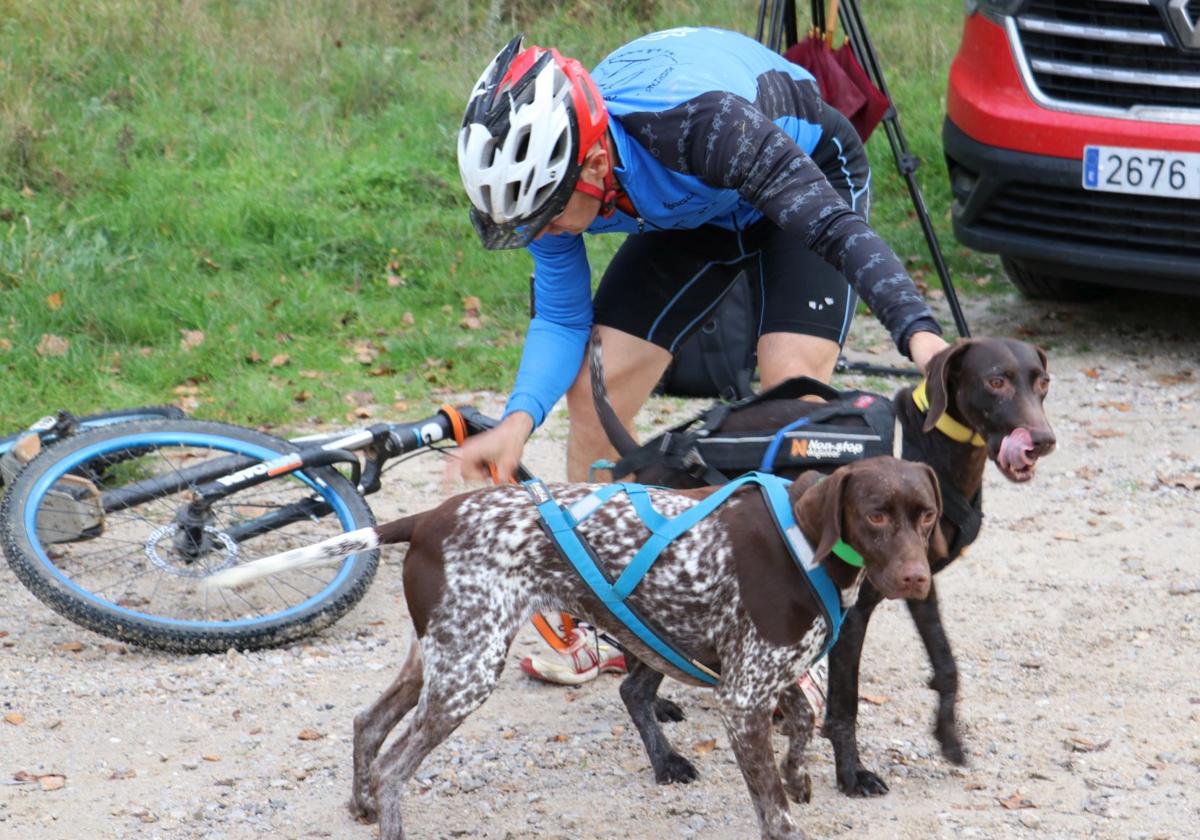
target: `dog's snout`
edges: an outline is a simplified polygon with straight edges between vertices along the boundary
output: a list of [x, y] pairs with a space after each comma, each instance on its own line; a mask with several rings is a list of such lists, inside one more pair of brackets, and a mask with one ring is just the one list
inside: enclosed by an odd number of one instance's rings
[[902, 569], [900, 576], [900, 584], [906, 598], [922, 598], [927, 597], [930, 585], [930, 570], [927, 562], [919, 562], [915, 561], [905, 565]]
[[1032, 447], [1031, 451], [1035, 456], [1040, 457], [1048, 454], [1054, 450], [1056, 446], [1056, 437], [1052, 429], [1048, 427], [1035, 428], [1030, 431]]

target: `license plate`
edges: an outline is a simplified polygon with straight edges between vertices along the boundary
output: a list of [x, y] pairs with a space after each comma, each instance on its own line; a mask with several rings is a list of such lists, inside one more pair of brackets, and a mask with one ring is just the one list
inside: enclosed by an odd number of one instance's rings
[[1086, 146], [1084, 150], [1082, 184], [1085, 189], [1100, 191], [1193, 199], [1200, 199], [1200, 153], [1177, 152], [1102, 146]]

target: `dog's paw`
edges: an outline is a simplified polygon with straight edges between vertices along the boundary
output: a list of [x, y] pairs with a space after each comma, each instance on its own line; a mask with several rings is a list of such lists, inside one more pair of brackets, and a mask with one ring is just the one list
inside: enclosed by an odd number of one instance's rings
[[838, 781], [838, 787], [845, 795], [853, 797], [867, 797], [885, 795], [889, 790], [887, 784], [875, 773], [860, 767], [846, 777], [839, 774]]
[[949, 736], [944, 738], [940, 737], [938, 739], [941, 745], [941, 751], [943, 756], [952, 763], [958, 766], [966, 766], [967, 760], [961, 741], [955, 732]]
[[374, 799], [368, 795], [356, 794], [347, 804], [351, 817], [362, 824], [375, 824], [378, 820], [378, 810]]
[[685, 720], [685, 715], [681, 707], [674, 702], [668, 699], [656, 696], [654, 704], [654, 710], [657, 721], [661, 723], [670, 722], [680, 722]]
[[696, 780], [699, 776], [698, 772], [691, 762], [676, 753], [667, 756], [660, 767], [655, 767], [655, 779], [658, 784], [686, 784]]

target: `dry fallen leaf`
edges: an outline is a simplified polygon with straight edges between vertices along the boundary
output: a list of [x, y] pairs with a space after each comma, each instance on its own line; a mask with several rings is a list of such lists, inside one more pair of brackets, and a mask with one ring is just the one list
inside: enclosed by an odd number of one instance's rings
[[303, 378], [316, 380], [322, 378], [322, 372], [311, 370], [299, 370], [299, 376]]
[[1179, 486], [1189, 490], [1196, 490], [1200, 489], [1200, 474], [1168, 476], [1157, 472], [1156, 477], [1160, 483], [1167, 486]]
[[1080, 541], [1080, 537], [1078, 535], [1068, 532], [1056, 532], [1054, 535], [1054, 539], [1062, 541], [1071, 541], [1076, 542]]
[[1079, 737], [1071, 737], [1064, 739], [1064, 744], [1071, 750], [1075, 752], [1099, 752], [1110, 746], [1111, 740], [1107, 739], [1102, 742], [1095, 742]]
[[1089, 378], [1093, 378], [1094, 379], [1099, 377], [1099, 371], [1091, 368], [1083, 369], [1083, 373]]
[[1099, 407], [1113, 409], [1120, 412], [1128, 412], [1132, 410], [1132, 405], [1127, 402], [1110, 401], [1100, 402]]
[[411, 325], [415, 323], [415, 317], [411, 311], [406, 311], [402, 317], [402, 323], [407, 325]]
[[214, 762], [213, 763], [221, 761], [221, 756], [214, 754], [206, 754], [202, 756], [202, 760], [209, 762]]
[[5, 722], [15, 726], [19, 726], [23, 724], [25, 720], [25, 716], [18, 712], [11, 712], [4, 715], [4, 720]]
[[245, 360], [249, 363], [254, 364], [260, 363], [263, 360], [260, 354], [257, 350], [253, 349], [245, 356]]
[[361, 364], [368, 365], [373, 364], [379, 354], [379, 350], [369, 342], [361, 341], [353, 343], [351, 347], [355, 361]]
[[113, 771], [108, 778], [110, 780], [126, 780], [137, 777], [136, 771], [130, 768], [121, 768]]
[[288, 364], [290, 358], [288, 354], [278, 354], [273, 356], [270, 363], [271, 367], [280, 367]]
[[64, 297], [63, 292], [59, 291], [47, 296], [46, 301], [47, 307], [52, 311], [56, 311], [62, 308], [64, 301]]
[[312, 398], [312, 393], [304, 388], [293, 395], [293, 400], [302, 403], [307, 401]]
[[205, 332], [198, 330], [181, 329], [180, 349], [184, 351], [190, 351], [204, 342], [205, 338]]
[[79, 652], [85, 647], [81, 642], [75, 641], [71, 641], [62, 643], [56, 646], [56, 650], [67, 652]]
[[41, 357], [60, 357], [66, 355], [69, 349], [70, 343], [68, 339], [52, 334], [43, 334], [37, 346], [36, 351], [37, 355]]
[[48, 774], [37, 777], [42, 791], [52, 791], [62, 789], [65, 785], [66, 777], [59, 774]]
[[389, 273], [386, 279], [388, 287], [399, 287], [403, 286], [407, 283], [403, 277]]
[[879, 695], [860, 695], [861, 700], [873, 705], [883, 705], [890, 701], [890, 697]]
[[568, 736], [560, 733], [553, 736], [552, 741], [561, 743], [569, 740]]
[[1175, 374], [1163, 374], [1156, 377], [1158, 382], [1165, 385], [1172, 385], [1190, 383], [1195, 380], [1195, 375], [1193, 371], [1189, 369], [1185, 369]]
[[1021, 796], [1019, 792], [1014, 792], [1011, 796], [1006, 799], [997, 799], [1006, 810], [1013, 810], [1033, 808], [1037, 807], [1033, 802]]
[[715, 739], [710, 739], [706, 740], [698, 741], [693, 744], [693, 751], [700, 756], [708, 753], [715, 749], [716, 745]]
[[1101, 429], [1094, 429], [1089, 433], [1096, 438], [1107, 438], [1124, 437], [1125, 433], [1118, 430], [1105, 428]]
[[479, 330], [482, 326], [482, 317], [480, 313], [481, 303], [480, 299], [475, 296], [468, 296], [463, 299], [463, 304], [464, 316], [460, 322], [460, 326], [472, 330]]
[[298, 734], [298, 739], [304, 741], [315, 741], [324, 738], [324, 735], [316, 730], [311, 728], [303, 728]]
[[183, 384], [172, 389], [174, 394], [178, 396], [195, 396], [199, 395], [200, 391], [199, 387], [193, 384]]

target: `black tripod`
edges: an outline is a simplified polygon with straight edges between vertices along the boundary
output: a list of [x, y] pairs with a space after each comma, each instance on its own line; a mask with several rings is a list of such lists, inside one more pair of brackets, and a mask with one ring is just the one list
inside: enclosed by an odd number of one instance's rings
[[[894, 101], [882, 119], [899, 174], [904, 178], [959, 335], [965, 339], [971, 335], [950, 276], [919, 185], [914, 175], [921, 161], [910, 152]], [[839, 18], [854, 55], [874, 85], [892, 101], [875, 49], [868, 33], [856, 0], [840, 0]], [[761, 0], [755, 38], [777, 52], [782, 52], [798, 41], [798, 33], [795, 0]], [[922, 376], [914, 369], [875, 366], [847, 360], [841, 356], [835, 371], [885, 375]], [[811, 0], [813, 25], [825, 30], [825, 13], [822, 0]]]

